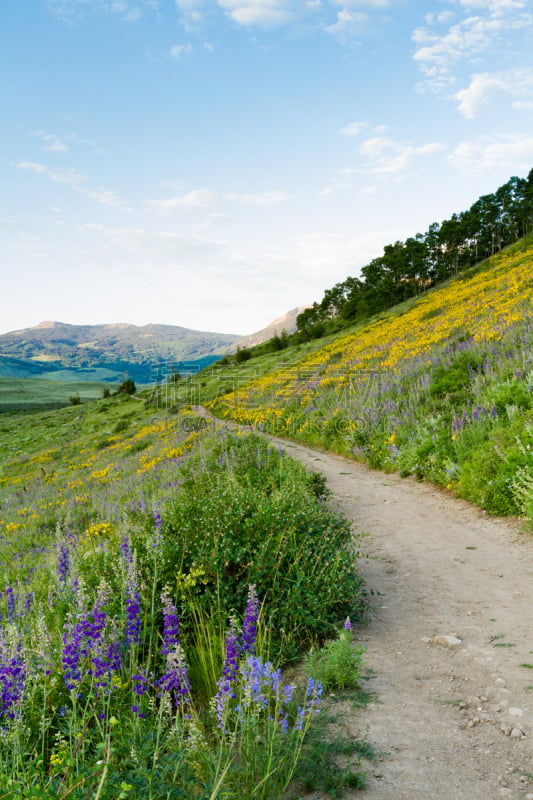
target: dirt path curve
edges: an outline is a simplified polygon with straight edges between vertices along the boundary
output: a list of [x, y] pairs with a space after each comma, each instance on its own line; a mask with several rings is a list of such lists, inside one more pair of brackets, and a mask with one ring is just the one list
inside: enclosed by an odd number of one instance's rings
[[[342, 510], [354, 522], [355, 530], [367, 533], [361, 567], [368, 589], [374, 591], [368, 627], [360, 632], [360, 639], [368, 646], [366, 662], [376, 672], [368, 687], [377, 691], [377, 701], [354, 715], [353, 730], [363, 734], [386, 755], [375, 774], [371, 770], [368, 789], [356, 796], [377, 800], [479, 800], [533, 798], [533, 670], [520, 665], [533, 663], [533, 537], [520, 533], [517, 523], [487, 518], [478, 508], [445, 495], [429, 485], [374, 471], [339, 457], [285, 442], [284, 448], [308, 467], [323, 473]], [[427, 640], [440, 636], [454, 636], [462, 642], [451, 648]]]
[[[370, 770], [368, 788], [349, 797], [372, 800], [533, 800], [533, 669], [523, 665], [533, 665], [533, 536], [522, 533], [516, 521], [488, 518], [479, 509], [443, 493], [429, 485], [374, 471], [341, 457], [275, 439], [307, 467], [324, 474], [339, 506], [354, 523], [354, 530], [368, 533], [360, 565], [368, 590], [373, 592], [368, 624], [357, 635], [367, 646], [366, 664], [375, 671], [367, 686], [377, 693], [377, 700], [360, 712], [347, 706], [339, 709], [355, 734], [365, 735], [384, 756], [377, 769]], [[430, 640], [451, 635], [462, 641], [451, 648]]]

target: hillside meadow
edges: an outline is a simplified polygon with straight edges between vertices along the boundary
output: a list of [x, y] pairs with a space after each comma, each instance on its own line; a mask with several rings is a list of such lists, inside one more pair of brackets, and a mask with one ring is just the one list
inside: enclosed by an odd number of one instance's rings
[[281, 353], [282, 365], [272, 360], [249, 361], [240, 375], [236, 366], [233, 391], [220, 382], [221, 391], [206, 382], [202, 399], [215, 414], [271, 433], [330, 449], [369, 463], [370, 467], [412, 475], [441, 485], [494, 514], [518, 514], [533, 520], [533, 239], [530, 235], [477, 267], [462, 273], [437, 289], [377, 316], [373, 320], [306, 351], [295, 349]]
[[[328, 639], [334, 643], [345, 618], [360, 619], [364, 606], [361, 580], [357, 572], [358, 540], [346, 520], [328, 507], [324, 481], [254, 434], [215, 430], [191, 412], [157, 413], [146, 404], [124, 394], [54, 411], [0, 417], [2, 456], [0, 479], [0, 798], [104, 800], [133, 797], [160, 800], [164, 798], [278, 798], [294, 779], [309, 729], [321, 707], [322, 685], [315, 675], [294, 684], [279, 669]], [[356, 680], [360, 653], [355, 652], [351, 680]], [[345, 649], [351, 632], [344, 629], [338, 646]]]

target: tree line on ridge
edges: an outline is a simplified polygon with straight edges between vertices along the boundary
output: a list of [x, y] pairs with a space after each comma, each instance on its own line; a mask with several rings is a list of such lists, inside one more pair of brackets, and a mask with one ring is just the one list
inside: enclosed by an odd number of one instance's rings
[[[494, 193], [482, 196], [466, 211], [456, 214], [440, 223], [432, 223], [426, 232], [385, 246], [383, 253], [361, 269], [360, 277], [349, 277], [326, 290], [322, 299], [297, 316], [297, 332], [279, 343], [283, 347], [290, 342], [310, 340], [369, 317], [421, 293], [489, 257], [533, 231], [533, 168], [527, 178], [512, 177]], [[272, 339], [272, 346], [268, 349], [280, 349]]]

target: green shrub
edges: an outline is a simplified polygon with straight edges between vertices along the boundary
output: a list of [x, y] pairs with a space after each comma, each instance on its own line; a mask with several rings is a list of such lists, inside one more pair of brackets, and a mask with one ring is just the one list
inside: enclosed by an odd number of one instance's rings
[[129, 422], [124, 419], [120, 419], [116, 424], [113, 429], [113, 433], [116, 434], [123, 432], [127, 430], [129, 426]]
[[304, 468], [264, 442], [260, 437], [229, 435], [222, 443], [215, 439], [211, 450], [202, 449], [183, 466], [183, 482], [174, 502], [163, 510], [165, 541], [163, 583], [175, 584], [177, 572], [185, 576], [200, 567], [205, 578], [197, 590], [197, 600], [206, 611], [218, 604], [226, 615], [244, 604], [249, 584], [255, 584], [265, 606], [264, 620], [271, 641], [272, 655], [285, 661], [334, 633], [334, 623], [347, 614], [361, 615], [361, 579], [355, 569], [356, 551], [349, 523], [323, 503]]
[[320, 681], [326, 691], [333, 689], [357, 688], [360, 684], [360, 674], [365, 647], [361, 645], [353, 645], [350, 629], [345, 627], [335, 640], [327, 642], [322, 649], [310, 651], [305, 660], [304, 667], [305, 673]]
[[432, 378], [429, 388], [429, 394], [431, 398], [440, 399], [447, 396], [451, 402], [462, 403], [466, 401], [471, 394], [472, 388], [472, 378], [474, 373], [478, 372], [482, 364], [481, 357], [477, 354], [470, 352], [462, 352], [455, 355], [450, 364], [440, 362], [433, 370]]
[[530, 468], [533, 463], [533, 435], [530, 413], [529, 417], [518, 415], [510, 420], [506, 417], [497, 420], [487, 439], [468, 455], [461, 467], [457, 490], [461, 496], [476, 503], [491, 513], [500, 515], [517, 514], [523, 509], [514, 487], [518, 470]]

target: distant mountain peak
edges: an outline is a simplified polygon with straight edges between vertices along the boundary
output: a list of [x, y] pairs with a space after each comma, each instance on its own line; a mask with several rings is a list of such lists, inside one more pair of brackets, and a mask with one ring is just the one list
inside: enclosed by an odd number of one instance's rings
[[288, 334], [296, 330], [296, 317], [308, 306], [299, 306], [288, 311], [279, 317], [263, 329], [247, 336], [241, 338], [238, 343], [239, 347], [250, 347], [261, 343], [281, 334], [285, 330]]

